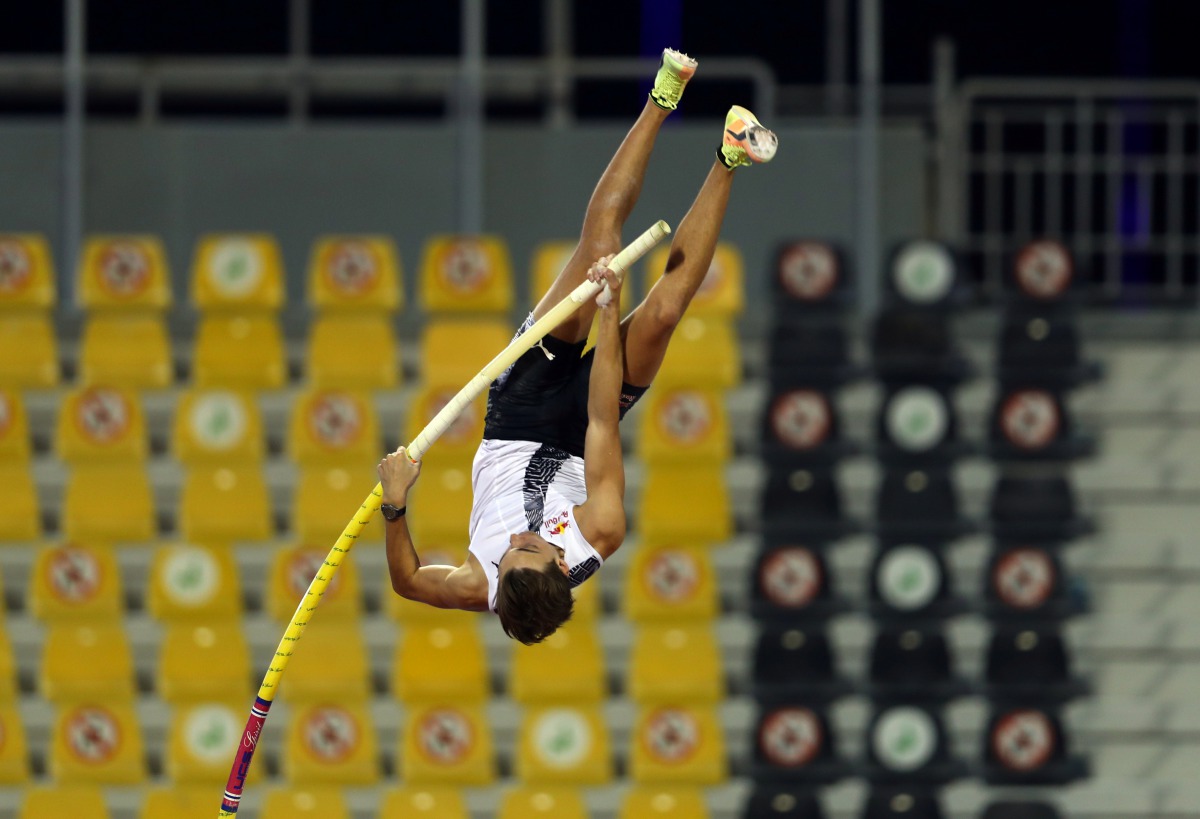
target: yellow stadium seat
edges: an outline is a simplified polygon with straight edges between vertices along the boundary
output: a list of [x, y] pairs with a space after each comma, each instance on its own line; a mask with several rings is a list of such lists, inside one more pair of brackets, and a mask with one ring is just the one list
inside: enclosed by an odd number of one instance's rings
[[42, 530], [37, 493], [30, 468], [22, 463], [11, 464], [3, 462], [0, 466], [0, 497], [4, 498], [5, 507], [4, 514], [0, 516], [0, 541], [25, 541], [34, 540], [41, 536]]
[[[221, 781], [212, 780], [206, 785], [181, 786], [177, 784], [165, 787], [150, 789], [144, 796], [138, 819], [211, 819], [213, 812], [213, 787], [220, 788], [228, 774], [227, 770], [221, 775]], [[230, 767], [227, 759], [225, 768]], [[227, 747], [225, 756], [229, 756]]]
[[105, 386], [94, 386], [73, 390], [65, 396], [59, 412], [56, 427], [56, 452], [61, 459], [71, 464], [94, 463], [139, 462], [145, 459], [147, 452], [147, 435], [144, 414], [136, 393], [130, 390]]
[[17, 678], [18, 670], [9, 634], [5, 628], [0, 627], [0, 703], [14, 702], [17, 696]]
[[419, 554], [423, 544], [463, 543], [467, 538], [472, 499], [471, 474], [469, 465], [439, 467], [433, 464], [423, 466], [421, 478], [409, 493], [409, 502], [413, 509], [420, 512], [409, 517], [409, 528]]
[[12, 388], [39, 389], [54, 387], [59, 383], [58, 345], [50, 318], [39, 314], [15, 314], [5, 313], [0, 324], [0, 383]]
[[290, 702], [308, 702], [323, 701], [356, 702], [365, 701], [370, 694], [372, 684], [370, 666], [362, 625], [355, 621], [339, 620], [322, 620], [323, 612], [319, 611], [316, 618], [308, 625], [300, 641], [294, 645], [281, 693]]
[[257, 404], [249, 394], [225, 390], [188, 390], [180, 395], [173, 422], [171, 448], [176, 458], [186, 465], [216, 465], [225, 466], [261, 462], [265, 449], [262, 418]]
[[613, 767], [607, 727], [598, 706], [575, 707], [562, 705], [528, 709], [523, 717], [517, 750], [516, 767], [518, 779], [527, 784], [581, 786], [606, 784], [613, 778]]
[[447, 387], [457, 390], [464, 386], [513, 340], [514, 334], [509, 323], [498, 319], [448, 320], [432, 320], [423, 330], [420, 346], [420, 366], [421, 382], [428, 386]]
[[189, 541], [219, 544], [270, 539], [275, 531], [269, 491], [261, 466], [252, 464], [233, 467], [194, 467], [186, 470], [179, 502], [178, 528], [183, 537]]
[[157, 548], [150, 568], [146, 598], [149, 611], [157, 620], [174, 621], [202, 620], [208, 622], [240, 618], [242, 610], [241, 583], [236, 561], [228, 548], [179, 544]]
[[145, 777], [143, 746], [136, 714], [131, 704], [115, 704], [108, 700], [61, 705], [56, 716], [49, 767], [51, 775], [56, 781], [68, 784], [132, 785], [141, 783]]
[[[705, 623], [698, 625], [644, 625], [638, 628], [630, 655], [628, 689], [632, 700], [642, 704], [667, 703], [714, 703], [722, 697], [725, 689], [720, 650], [710, 625]], [[678, 673], [681, 668], [687, 668], [687, 674]]]
[[29, 461], [31, 449], [28, 421], [23, 402], [19, 391], [0, 388], [0, 461], [7, 465], [24, 464]]
[[505, 792], [496, 819], [528, 819], [540, 816], [555, 819], [589, 819], [589, 815], [584, 799], [578, 791], [560, 788], [519, 787]]
[[709, 819], [710, 814], [702, 791], [690, 788], [659, 788], [645, 786], [633, 788], [626, 793], [617, 819]]
[[577, 623], [573, 620], [566, 626], [559, 629], [542, 643], [530, 646], [514, 643], [509, 671], [508, 689], [511, 696], [519, 702], [527, 704], [549, 704], [558, 703], [583, 704], [600, 702], [608, 693], [603, 650], [593, 625], [588, 623]]
[[277, 389], [283, 386], [287, 377], [285, 351], [281, 327], [273, 316], [247, 314], [206, 316], [201, 319], [194, 346], [192, 362], [194, 383], [200, 387], [223, 387], [247, 390]]
[[[530, 309], [534, 308], [548, 291], [560, 273], [571, 259], [577, 244], [576, 240], [544, 241], [535, 248], [532, 265], [530, 296]], [[622, 288], [621, 299], [621, 314], [627, 314], [633, 306], [633, 287], [628, 285]], [[588, 260], [589, 264], [596, 260]]]
[[402, 269], [395, 245], [390, 237], [377, 235], [321, 236], [314, 244], [308, 268], [307, 289], [309, 304], [323, 312], [346, 310], [361, 316], [364, 311], [390, 313], [402, 308], [404, 299]]
[[[486, 392], [465, 406], [455, 420], [438, 439], [435, 445], [424, 458], [425, 463], [446, 466], [455, 466], [469, 470], [483, 434], [486, 411]], [[415, 394], [410, 402], [403, 438], [406, 445], [414, 440], [426, 426], [437, 414], [458, 393], [459, 387], [425, 385]]]
[[29, 779], [29, 763], [27, 752], [25, 731], [15, 704], [0, 705], [0, 781], [0, 785], [12, 785], [24, 783]]
[[721, 465], [693, 465], [688, 467], [660, 466], [647, 469], [642, 494], [638, 504], [637, 521], [642, 538], [648, 542], [696, 545], [723, 542], [732, 535], [733, 523], [729, 497]]
[[34, 789], [26, 792], [18, 819], [62, 819], [67, 816], [73, 819], [110, 819], [111, 815], [108, 810], [103, 793], [99, 788], [74, 785], [66, 787], [60, 784]]
[[488, 785], [495, 779], [496, 773], [490, 729], [481, 707], [443, 704], [428, 704], [408, 708], [403, 732], [399, 771], [401, 779], [412, 785]]
[[[266, 609], [272, 617], [281, 622], [289, 621], [318, 571], [323, 568], [330, 549], [301, 545], [277, 549], [272, 560], [266, 594]], [[362, 598], [354, 552], [343, 556], [319, 601], [321, 621], [358, 618], [362, 608]]]
[[389, 318], [381, 315], [346, 315], [334, 314], [319, 316], [313, 321], [308, 339], [305, 368], [308, 379], [315, 386], [326, 388], [366, 390], [393, 389], [399, 386], [401, 373], [399, 346]]
[[[480, 617], [478, 613], [459, 610], [443, 609], [403, 598], [392, 589], [390, 576], [383, 572], [381, 592], [384, 600], [384, 609], [393, 620], [408, 625], [445, 625], [453, 628], [476, 623]], [[460, 566], [467, 555], [466, 546], [444, 547], [438, 545], [421, 543], [417, 549], [423, 565], [437, 565]]]
[[163, 243], [156, 237], [143, 235], [96, 235], [88, 237], [83, 250], [79, 273], [79, 295], [82, 306], [89, 311], [123, 311], [160, 312], [170, 307], [172, 302], [170, 275]]
[[365, 705], [328, 702], [303, 706], [292, 711], [287, 731], [283, 767], [284, 774], [291, 783], [309, 785], [374, 785], [380, 780], [377, 740], [371, 717]]
[[661, 368], [655, 379], [655, 387], [689, 386], [723, 390], [738, 386], [742, 377], [741, 353], [736, 333], [731, 323], [723, 319], [686, 316], [680, 323], [673, 334]]
[[203, 236], [196, 247], [191, 277], [191, 297], [195, 306], [203, 312], [236, 310], [277, 311], [285, 300], [282, 258], [275, 238], [265, 234], [224, 234]]
[[[742, 313], [744, 306], [744, 263], [742, 255], [736, 246], [728, 242], [718, 242], [713, 259], [705, 277], [688, 308], [689, 314], [700, 317], [735, 318]], [[646, 294], [665, 273], [670, 252], [670, 246], [659, 246], [647, 256], [646, 271]]]
[[208, 624], [168, 623], [164, 631], [157, 662], [155, 688], [160, 697], [167, 702], [178, 703], [218, 700], [237, 701], [249, 695], [251, 671], [249, 651], [242, 623], [236, 620]]
[[433, 626], [429, 627], [413, 625], [405, 629], [397, 645], [393, 667], [392, 690], [404, 702], [427, 702], [444, 699], [473, 703], [484, 700], [489, 694], [488, 668], [483, 643], [478, 629], [473, 623], [462, 627]]
[[41, 234], [0, 234], [0, 309], [7, 314], [13, 311], [46, 310], [56, 305], [56, 277], [48, 244]]
[[706, 549], [691, 547], [657, 546], [644, 544], [634, 552], [626, 573], [622, 600], [626, 616], [633, 621], [702, 621], [713, 619], [719, 612], [719, 596], [711, 557]]
[[300, 788], [293, 786], [283, 789], [272, 790], [268, 793], [258, 819], [350, 819], [350, 813], [339, 788], [306, 787]]
[[513, 276], [510, 255], [502, 237], [491, 235], [481, 236], [434, 236], [426, 242], [421, 262], [420, 287], [422, 308], [429, 313], [506, 313], [511, 309], [513, 301]]
[[572, 624], [594, 624], [600, 615], [601, 605], [601, 584], [599, 574], [594, 574], [589, 580], [573, 588], [572, 593], [574, 601], [571, 619]]
[[649, 391], [644, 401], [646, 405], [639, 414], [637, 448], [640, 458], [648, 464], [712, 464], [728, 462], [732, 449], [730, 432], [722, 395], [712, 390], [676, 387]]
[[404, 786], [385, 792], [378, 819], [471, 819], [466, 804], [460, 791], [454, 788], [414, 786]]
[[294, 400], [289, 424], [287, 447], [291, 459], [303, 466], [321, 466], [374, 463], [378, 460], [381, 450], [378, 418], [370, 396], [364, 393], [342, 390], [317, 389], [307, 391]]
[[153, 496], [144, 466], [136, 464], [82, 465], [73, 468], [68, 478], [62, 509], [62, 527], [67, 538], [78, 542], [110, 543], [148, 541], [154, 538], [157, 527]]
[[90, 623], [120, 620], [123, 609], [122, 585], [119, 567], [113, 550], [78, 544], [42, 548], [36, 558], [28, 586], [28, 603], [35, 616], [44, 621], [64, 622], [85, 620]]
[[42, 696], [54, 702], [77, 702], [92, 698], [100, 702], [126, 702], [135, 694], [134, 666], [129, 642], [121, 623], [91, 624], [64, 623], [50, 625], [45, 636], [39, 676], [39, 690]]
[[[381, 454], [376, 451], [374, 458], [350, 469], [338, 467], [317, 467], [301, 469], [293, 495], [291, 521], [296, 536], [301, 542], [333, 545], [353, 516], [358, 514], [364, 501], [378, 480], [374, 466]], [[383, 526], [378, 521], [380, 514], [371, 516], [359, 536], [359, 542], [376, 542], [383, 540]]]
[[[229, 774], [234, 750], [238, 746], [246, 720], [245, 703], [237, 705], [231, 702], [203, 701], [177, 706], [173, 709], [169, 723], [166, 759], [166, 774], [176, 785], [206, 785], [209, 789], [209, 812], [212, 813], [212, 789], [223, 786]], [[252, 766], [250, 774], [252, 779], [262, 766]]]
[[630, 776], [636, 783], [707, 785], [719, 784], [726, 779], [728, 772], [721, 722], [714, 707], [708, 706], [645, 706], [640, 709], [630, 741]]
[[171, 348], [165, 324], [161, 318], [151, 315], [114, 314], [89, 317], [84, 329], [80, 353], [80, 382], [86, 384], [106, 384], [137, 389], [155, 389], [170, 386], [174, 376]]

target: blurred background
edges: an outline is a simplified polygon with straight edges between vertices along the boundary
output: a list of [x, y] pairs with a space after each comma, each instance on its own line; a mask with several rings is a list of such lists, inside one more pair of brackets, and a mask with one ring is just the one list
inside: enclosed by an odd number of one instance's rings
[[[0, 32], [0, 541], [0, 817], [154, 819], [214, 816], [249, 706], [297, 601], [375, 478], [378, 456], [407, 442], [506, 341], [572, 251], [592, 187], [644, 101], [664, 45], [698, 56], [701, 68], [660, 136], [627, 241], [660, 218], [677, 226], [711, 163], [728, 105], [748, 105], [781, 139], [774, 162], [740, 172], [714, 263], [654, 387], [624, 424], [631, 536], [603, 571], [579, 588], [575, 619], [543, 647], [514, 646], [489, 618], [410, 605], [390, 591], [377, 520], [345, 560], [290, 662], [258, 749], [240, 814], [254, 819], [406, 817], [469, 819], [1024, 819], [1200, 816], [1200, 665], [1197, 434], [1186, 425], [1200, 413], [1197, 289], [1200, 285], [1200, 91], [1193, 48], [1200, 7], [1187, 1], [863, 0], [722, 4], [682, 0], [467, 0], [429, 5], [334, 0], [51, 0], [6, 8]], [[409, 523], [426, 564], [464, 558], [472, 457], [483, 427], [481, 400], [428, 453]], [[662, 272], [665, 247], [636, 267], [625, 290], [632, 306]]]

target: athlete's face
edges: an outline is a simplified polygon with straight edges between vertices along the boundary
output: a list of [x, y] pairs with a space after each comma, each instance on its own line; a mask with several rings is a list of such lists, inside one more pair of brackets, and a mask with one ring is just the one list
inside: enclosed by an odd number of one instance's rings
[[510, 545], [497, 563], [500, 576], [515, 568], [532, 568], [540, 570], [550, 561], [555, 561], [562, 572], [568, 575], [569, 569], [566, 562], [564, 550], [552, 544], [532, 531], [510, 535]]

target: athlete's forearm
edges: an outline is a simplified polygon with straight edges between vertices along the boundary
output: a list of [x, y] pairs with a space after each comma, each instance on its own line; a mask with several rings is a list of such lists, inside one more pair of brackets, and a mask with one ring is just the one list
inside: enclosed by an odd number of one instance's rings
[[615, 303], [598, 311], [598, 334], [589, 386], [589, 400], [588, 405], [589, 423], [610, 424], [615, 427], [619, 421], [619, 404], [624, 364], [623, 348], [620, 337], [619, 305]]
[[385, 522], [385, 550], [392, 587], [396, 593], [407, 597], [414, 587], [416, 575], [421, 564], [407, 526], [406, 517], [402, 516], [398, 520]]

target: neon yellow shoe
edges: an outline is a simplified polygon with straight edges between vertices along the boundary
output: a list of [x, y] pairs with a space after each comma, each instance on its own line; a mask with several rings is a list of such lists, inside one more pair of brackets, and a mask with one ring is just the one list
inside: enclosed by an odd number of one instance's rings
[[687, 82], [694, 74], [698, 65], [697, 61], [686, 54], [672, 49], [664, 49], [653, 88], [649, 95], [650, 99], [661, 108], [670, 111], [676, 110]]
[[775, 133], [762, 126], [753, 113], [743, 107], [734, 105], [729, 111], [726, 118], [722, 147], [717, 150], [717, 155], [721, 162], [730, 170], [740, 166], [769, 162], [777, 152], [778, 140]]

